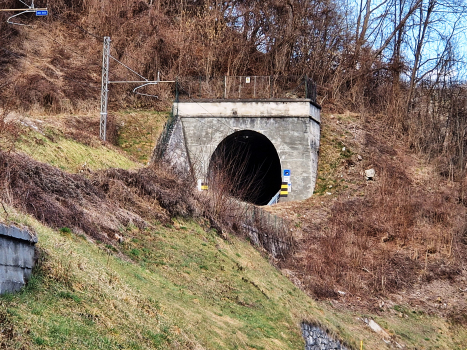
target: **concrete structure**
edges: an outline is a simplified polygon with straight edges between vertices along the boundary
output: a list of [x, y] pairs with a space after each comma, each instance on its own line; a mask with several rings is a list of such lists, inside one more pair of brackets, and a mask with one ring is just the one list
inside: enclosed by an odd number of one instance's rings
[[[223, 143], [230, 148], [234, 139], [248, 142], [248, 138], [255, 140], [248, 152], [252, 153], [257, 162], [261, 162], [262, 157], [269, 155], [271, 159], [269, 168], [274, 169], [274, 195], [279, 190], [281, 181], [290, 180], [289, 193], [287, 197], [280, 200], [303, 200], [312, 195], [316, 181], [320, 132], [320, 107], [306, 99], [288, 99], [284, 100], [220, 100], [181, 102], [174, 102], [173, 113], [177, 118], [168, 144], [167, 153], [179, 168], [188, 163], [195, 174], [195, 178], [206, 181], [214, 154]], [[282, 178], [285, 169], [290, 170], [290, 177], [286, 179]]]
[[37, 237], [29, 231], [25, 229], [20, 229], [14, 226], [6, 226], [0, 223], [0, 294], [17, 291], [23, 287], [30, 278], [34, 264], [34, 254], [35, 248], [34, 246], [37, 242]]

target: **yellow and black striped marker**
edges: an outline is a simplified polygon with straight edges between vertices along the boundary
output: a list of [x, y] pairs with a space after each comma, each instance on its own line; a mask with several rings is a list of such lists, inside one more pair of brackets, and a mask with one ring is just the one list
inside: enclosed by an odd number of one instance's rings
[[287, 197], [288, 193], [288, 183], [286, 182], [282, 182], [281, 187], [280, 193], [280, 197]]
[[208, 184], [206, 183], [201, 183], [201, 190], [208, 190]]

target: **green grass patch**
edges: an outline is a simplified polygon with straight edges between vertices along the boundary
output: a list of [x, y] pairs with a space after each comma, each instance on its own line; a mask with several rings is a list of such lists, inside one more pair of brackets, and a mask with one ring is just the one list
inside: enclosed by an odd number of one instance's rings
[[125, 151], [139, 161], [145, 163], [149, 161], [158, 138], [167, 119], [170, 112], [162, 112], [142, 110], [126, 110], [117, 114], [117, 118], [120, 126], [118, 140], [118, 145]]
[[128, 169], [141, 167], [141, 165], [129, 159], [126, 155], [114, 148], [104, 145], [100, 145], [97, 147], [88, 146], [71, 139], [58, 135], [53, 138], [49, 138], [37, 132], [29, 131], [26, 135], [23, 135], [21, 141], [17, 143], [16, 149], [28, 155], [34, 159], [41, 162], [47, 163], [61, 169], [72, 173], [82, 171], [87, 169], [92, 170], [111, 168], [119, 168]]
[[[0, 297], [0, 318], [14, 329], [13, 336], [5, 340], [6, 348], [129, 349], [302, 349], [304, 345], [300, 330], [300, 322], [304, 320], [318, 322], [356, 348], [363, 339], [366, 348], [384, 348], [382, 340], [361, 321], [355, 320], [362, 315], [332, 307], [328, 302], [317, 303], [298, 289], [246, 241], [233, 237], [226, 241], [217, 236], [213, 230], [207, 231], [195, 221], [179, 219], [187, 229], [183, 230], [161, 226], [148, 230], [131, 230], [132, 238], [119, 245], [116, 250], [107, 249], [104, 245], [96, 245], [75, 235], [64, 237], [62, 233], [43, 226], [29, 217], [18, 214], [9, 207], [9, 218], [20, 224], [31, 226], [37, 231], [39, 239], [40, 260], [27, 287], [17, 294], [10, 294]], [[467, 332], [448, 324], [445, 320], [420, 314], [401, 306], [393, 307], [407, 313], [410, 317], [365, 315], [374, 319], [399, 341], [412, 349], [417, 347], [466, 350], [461, 348]]]
[[[293, 349], [304, 348], [299, 326], [303, 317], [313, 318], [314, 303], [295, 287], [246, 242], [232, 237], [230, 242], [222, 240], [212, 230], [207, 232], [194, 221], [181, 220], [186, 231], [160, 226], [153, 230], [132, 230], [133, 238], [118, 246], [119, 253], [75, 236], [64, 237], [61, 230], [51, 230], [28, 217], [17, 214], [15, 221], [32, 226], [38, 233], [41, 259], [28, 286], [19, 293], [0, 297], [1, 306], [8, 310], [9, 319], [19, 337], [9, 340], [9, 346], [51, 349], [61, 348], [74, 349], [191, 349], [195, 348], [212, 349]], [[133, 262], [119, 257], [121, 253], [133, 258]], [[10, 219], [14, 212], [11, 208]]]

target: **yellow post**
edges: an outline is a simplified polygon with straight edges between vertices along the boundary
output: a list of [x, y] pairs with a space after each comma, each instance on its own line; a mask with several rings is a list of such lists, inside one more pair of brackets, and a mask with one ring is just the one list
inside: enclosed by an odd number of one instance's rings
[[363, 340], [361, 340], [360, 349], [361, 350], [363, 350]]

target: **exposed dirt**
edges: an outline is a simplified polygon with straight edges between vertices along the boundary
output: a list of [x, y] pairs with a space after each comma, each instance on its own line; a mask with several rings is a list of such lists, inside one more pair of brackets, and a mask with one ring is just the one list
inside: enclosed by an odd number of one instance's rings
[[[375, 120], [366, 120], [355, 114], [334, 115], [326, 112], [323, 118], [323, 135], [317, 189], [323, 188], [322, 192], [303, 202], [281, 203], [268, 209], [290, 220], [300, 247], [296, 254], [281, 265], [287, 275], [292, 276], [292, 280], [315, 297], [333, 299], [336, 305], [382, 312], [397, 304], [406, 304], [413, 308], [447, 317], [455, 323], [465, 323], [467, 276], [467, 248], [464, 237], [466, 209], [460, 198], [460, 185], [441, 175], [434, 165], [412, 152], [389, 130]], [[377, 174], [373, 180], [366, 180], [364, 170], [374, 168]]]

